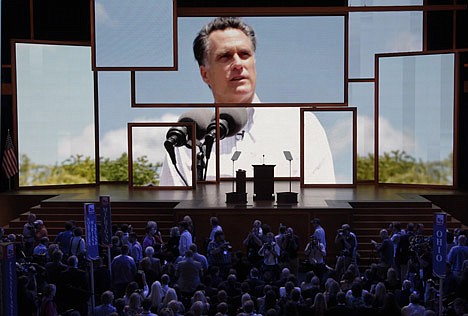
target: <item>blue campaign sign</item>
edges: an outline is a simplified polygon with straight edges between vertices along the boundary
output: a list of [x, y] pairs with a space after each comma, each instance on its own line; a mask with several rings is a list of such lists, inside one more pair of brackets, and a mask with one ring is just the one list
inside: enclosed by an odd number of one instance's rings
[[93, 260], [99, 258], [98, 240], [97, 225], [97, 217], [95, 211], [95, 205], [92, 203], [84, 203], [85, 218], [84, 216], [86, 232], [87, 254], [88, 258]]
[[434, 213], [433, 236], [433, 248], [432, 252], [433, 262], [433, 273], [440, 277], [445, 277], [446, 273], [447, 249], [447, 243], [446, 220], [446, 214], [442, 213]]
[[12, 243], [2, 243], [0, 246], [0, 251], [1, 281], [2, 305], [0, 309], [3, 312], [2, 315], [9, 316], [18, 316], [17, 303], [17, 291], [16, 286], [17, 282], [16, 272], [16, 268], [15, 245]]
[[111, 209], [110, 200], [110, 196], [100, 196], [100, 206], [101, 228], [101, 232], [102, 244], [107, 245], [111, 245], [112, 231]]

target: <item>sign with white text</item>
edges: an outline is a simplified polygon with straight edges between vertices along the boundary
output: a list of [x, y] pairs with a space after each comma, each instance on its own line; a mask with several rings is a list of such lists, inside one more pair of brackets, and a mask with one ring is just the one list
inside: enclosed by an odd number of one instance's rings
[[433, 273], [440, 277], [445, 277], [446, 273], [447, 249], [447, 243], [446, 220], [446, 214], [442, 213], [434, 213], [433, 236], [433, 248], [432, 252], [433, 262]]
[[88, 259], [94, 260], [99, 258], [98, 240], [97, 225], [97, 217], [95, 211], [95, 205], [92, 203], [85, 203], [84, 205], [85, 217], [86, 237], [87, 251], [87, 255]]
[[17, 303], [17, 291], [16, 286], [17, 282], [16, 271], [16, 266], [15, 245], [12, 243], [0, 243], [0, 262], [1, 270], [0, 268], [1, 276], [0, 274], [1, 285], [0, 287], [2, 303], [0, 307], [0, 315], [11, 316], [18, 316]]
[[100, 196], [100, 207], [101, 229], [101, 236], [102, 244], [111, 246], [110, 245], [112, 244], [111, 239], [113, 234], [112, 233], [111, 207], [110, 202], [110, 196]]

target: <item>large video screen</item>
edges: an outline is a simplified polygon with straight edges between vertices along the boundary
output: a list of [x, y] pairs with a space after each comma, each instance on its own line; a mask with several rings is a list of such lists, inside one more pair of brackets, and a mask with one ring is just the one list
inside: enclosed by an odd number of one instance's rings
[[94, 90], [93, 73], [91, 69], [91, 51], [90, 47], [68, 45], [54, 45], [23, 43], [17, 43], [15, 47], [18, 132], [18, 148], [20, 163], [19, 186], [29, 186], [92, 183], [96, 182], [95, 167]]
[[[235, 133], [231, 132], [219, 142], [215, 139], [211, 147], [210, 155], [203, 180], [211, 181], [233, 176], [231, 158], [234, 152], [242, 151], [235, 168], [247, 169], [247, 176], [252, 176], [251, 165], [265, 162], [278, 164], [275, 175], [279, 177], [300, 177], [300, 107], [310, 103], [333, 104], [344, 104], [344, 16], [318, 16], [292, 17], [246, 17], [241, 19], [254, 29], [256, 37], [255, 64], [256, 76], [256, 98], [251, 105], [234, 110], [234, 116], [239, 115], [247, 117]], [[210, 86], [203, 79], [200, 68], [195, 59], [192, 46], [195, 37], [200, 29], [214, 17], [179, 17], [178, 22], [178, 69], [174, 71], [136, 71], [134, 83], [127, 72], [99, 72], [99, 90], [100, 132], [101, 179], [108, 180], [107, 168], [102, 168], [103, 162], [108, 163], [124, 157], [126, 137], [126, 122], [177, 122], [183, 114], [190, 110], [189, 105], [208, 105], [218, 103]], [[165, 186], [184, 185], [173, 169], [170, 173], [177, 175], [169, 180], [166, 171], [173, 168], [168, 157], [160, 157], [165, 152], [163, 145], [166, 131], [158, 129], [164, 140], [156, 146], [153, 141], [148, 147], [146, 156], [157, 166], [157, 179], [151, 183]], [[202, 120], [205, 126], [211, 124], [211, 131], [216, 128], [215, 111], [212, 107], [206, 121]], [[291, 175], [283, 154], [283, 150], [290, 150], [294, 157]], [[189, 164], [180, 168], [185, 178], [192, 172], [191, 160]], [[180, 155], [190, 155], [191, 149], [183, 146], [174, 150]], [[202, 154], [207, 155], [203, 135], [200, 136]], [[135, 104], [129, 105], [132, 90], [135, 94]], [[219, 104], [221, 116], [229, 108]], [[263, 103], [274, 103], [278, 105], [271, 107]]]
[[424, 54], [409, 56], [383, 56], [379, 58], [379, 84], [378, 88], [379, 96], [379, 183], [395, 183], [441, 185], [453, 185], [454, 181], [453, 167], [454, 163], [454, 86], [455, 74], [454, 70], [455, 58], [454, 54]]

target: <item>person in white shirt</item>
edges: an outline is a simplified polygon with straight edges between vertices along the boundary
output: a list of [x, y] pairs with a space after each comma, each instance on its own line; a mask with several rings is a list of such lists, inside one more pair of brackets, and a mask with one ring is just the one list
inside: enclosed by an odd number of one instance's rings
[[311, 222], [314, 229], [313, 236], [314, 236], [319, 240], [322, 245], [323, 243], [324, 251], [326, 251], [326, 236], [324, 228], [321, 225], [320, 219], [318, 218], [314, 218]]
[[192, 243], [192, 236], [188, 229], [188, 223], [184, 221], [180, 221], [182, 222], [179, 222], [179, 229], [181, 233], [179, 243], [179, 252], [180, 256], [185, 256], [186, 251], [189, 250], [190, 247]]
[[275, 237], [273, 233], [269, 232], [266, 236], [266, 241], [259, 250], [258, 254], [263, 257], [263, 264], [262, 268], [263, 272], [269, 272], [273, 275], [271, 276], [276, 278], [278, 274], [278, 258], [280, 254], [280, 248], [275, 241]]
[[212, 229], [209, 237], [210, 241], [213, 241], [215, 238], [215, 233], [218, 231], [223, 231], [222, 227], [219, 224], [219, 222], [217, 217], [211, 217], [210, 220], [210, 224]]
[[[256, 90], [256, 61], [255, 57], [256, 41], [254, 30], [239, 18], [233, 17], [219, 17], [204, 26], [195, 39], [193, 47], [195, 57], [198, 63], [202, 80], [207, 84], [211, 91], [216, 104], [238, 103], [242, 105], [260, 103]], [[278, 164], [284, 160], [283, 155], [284, 150], [290, 151], [295, 160], [290, 174], [297, 178], [300, 174], [300, 109], [296, 107], [288, 108], [245, 107], [237, 109], [246, 111], [246, 123], [236, 135], [222, 139], [219, 147], [220, 177], [232, 177], [231, 156], [237, 151], [242, 151], [242, 156], [236, 163], [238, 168], [246, 170], [248, 176], [252, 176], [252, 164], [269, 163], [277, 164], [275, 173], [280, 176], [289, 176], [289, 164]], [[332, 156], [327, 136], [320, 122], [312, 112], [307, 117], [307, 139], [313, 139], [315, 144], [308, 144], [306, 157], [308, 169], [303, 173], [308, 183], [318, 183], [331, 184], [336, 183]], [[175, 154], [177, 169], [166, 155], [160, 178], [160, 186], [178, 186], [191, 185], [192, 173], [196, 168], [192, 164], [192, 152], [190, 148], [176, 147]], [[206, 180], [216, 179], [215, 163], [211, 162], [208, 167]], [[272, 150], [272, 143], [281, 144], [281, 150]]]

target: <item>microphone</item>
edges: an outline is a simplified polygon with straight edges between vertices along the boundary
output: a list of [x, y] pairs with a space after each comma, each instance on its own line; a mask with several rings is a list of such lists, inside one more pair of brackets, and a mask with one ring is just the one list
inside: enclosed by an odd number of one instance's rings
[[[193, 131], [191, 126], [174, 126], [169, 129], [166, 135], [166, 140], [164, 143], [165, 148], [169, 155], [173, 164], [176, 165], [176, 160], [174, 147], [178, 147], [185, 146], [192, 149], [192, 135]], [[205, 136], [208, 124], [210, 123], [210, 118], [212, 115], [211, 111], [207, 109], [202, 108], [189, 111], [183, 114], [179, 117], [178, 122], [186, 122], [188, 123], [195, 122], [195, 131], [196, 139], [201, 140]]]
[[[232, 136], [236, 135], [246, 125], [248, 118], [248, 114], [246, 108], [221, 108], [219, 118], [220, 129], [220, 133], [219, 138], [221, 139]], [[216, 117], [213, 117], [207, 128], [207, 132], [205, 137], [206, 155], [207, 159], [211, 158], [210, 157], [211, 151], [214, 141], [216, 138]]]

